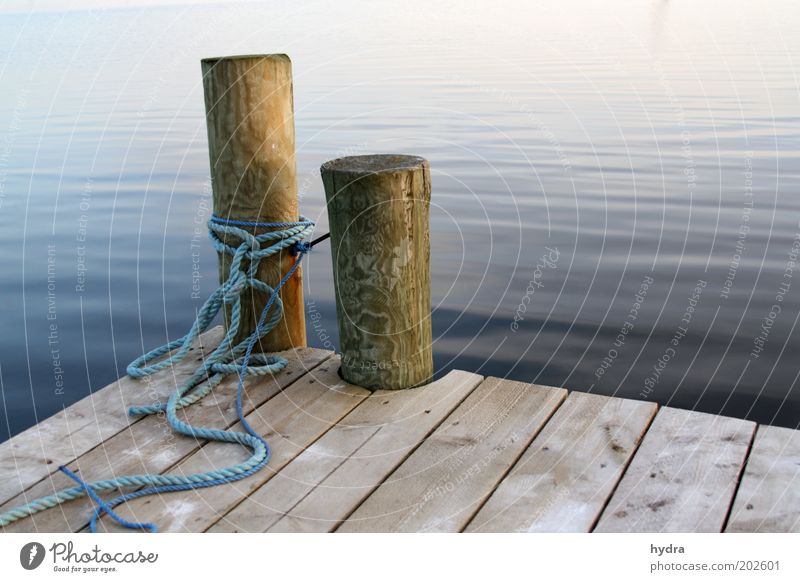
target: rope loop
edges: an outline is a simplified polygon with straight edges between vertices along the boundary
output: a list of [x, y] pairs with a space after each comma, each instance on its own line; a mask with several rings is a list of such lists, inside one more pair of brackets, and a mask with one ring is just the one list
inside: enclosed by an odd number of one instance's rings
[[[179, 363], [186, 357], [194, 341], [207, 330], [224, 304], [230, 307], [230, 319], [227, 331], [219, 346], [206, 356], [190, 378], [178, 387], [165, 404], [131, 407], [128, 412], [132, 415], [165, 414], [172, 430], [193, 438], [238, 444], [251, 449], [251, 457], [231, 467], [187, 475], [140, 474], [87, 482], [65, 467], [59, 469], [78, 484], [0, 514], [0, 527], [68, 501], [87, 495], [96, 503], [89, 528], [95, 533], [98, 519], [107, 514], [125, 528], [153, 531], [157, 529], [154, 524], [130, 522], [116, 513], [113, 508], [132, 499], [155, 494], [216, 486], [242, 479], [260, 470], [269, 462], [270, 449], [263, 437], [253, 430], [244, 415], [242, 400], [245, 377], [274, 374], [287, 366], [288, 361], [280, 356], [253, 352], [256, 342], [275, 328], [284, 313], [279, 291], [294, 274], [311, 245], [304, 240], [313, 232], [315, 223], [301, 216], [298, 222], [268, 223], [235, 220], [212, 216], [208, 223], [209, 237], [216, 251], [231, 257], [228, 277], [209, 297], [198, 311], [194, 322], [186, 335], [154, 349], [135, 359], [127, 368], [128, 375], [134, 378], [148, 376]], [[238, 374], [236, 401], [237, 416], [245, 432], [193, 426], [178, 418], [176, 410], [197, 402], [208, 394], [229, 374]], [[253, 333], [243, 341], [233, 344], [241, 326], [242, 296], [249, 291], [264, 293], [268, 299]], [[260, 260], [285, 252], [294, 257], [294, 262], [274, 288], [257, 278]], [[136, 489], [105, 502], [98, 493], [131, 488]], [[270, 229], [255, 235], [245, 229]], [[237, 245], [229, 244], [229, 240], [239, 241]]]

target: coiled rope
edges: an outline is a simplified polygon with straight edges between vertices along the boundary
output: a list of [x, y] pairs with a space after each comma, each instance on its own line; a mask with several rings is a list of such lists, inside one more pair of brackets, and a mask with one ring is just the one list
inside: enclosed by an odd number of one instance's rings
[[[0, 514], [0, 527], [68, 501], [89, 495], [96, 505], [89, 529], [96, 533], [97, 520], [106, 513], [125, 528], [157, 531], [156, 524], [128, 522], [113, 511], [114, 507], [132, 499], [155, 494], [216, 486], [242, 479], [260, 470], [269, 462], [270, 450], [266, 441], [254, 431], [245, 418], [242, 405], [244, 380], [247, 375], [266, 375], [281, 371], [289, 362], [280, 356], [252, 352], [256, 342], [275, 327], [283, 315], [283, 305], [278, 293], [296, 271], [304, 256], [316, 242], [304, 242], [313, 230], [315, 223], [301, 216], [299, 222], [267, 223], [232, 220], [213, 216], [208, 222], [209, 236], [215, 249], [232, 257], [228, 278], [206, 301], [198, 313], [194, 323], [186, 335], [151, 351], [138, 358], [127, 367], [127, 374], [136, 378], [147, 376], [176, 364], [185, 358], [193, 342], [206, 330], [224, 305], [230, 306], [230, 325], [220, 345], [206, 358], [187, 381], [177, 388], [165, 404], [129, 407], [129, 415], [165, 414], [172, 429], [179, 433], [198, 439], [239, 444], [250, 449], [252, 454], [246, 461], [226, 468], [187, 475], [138, 474], [87, 483], [66, 467], [59, 468], [78, 484]], [[235, 373], [239, 376], [236, 398], [237, 416], [246, 432], [194, 426], [178, 419], [176, 411], [201, 399], [213, 390], [225, 376]], [[245, 341], [232, 345], [241, 323], [242, 296], [249, 288], [269, 295], [253, 333]], [[297, 258], [274, 289], [256, 278], [261, 260], [287, 250]], [[104, 501], [97, 494], [107, 490], [144, 488]], [[242, 240], [235, 248], [224, 241], [226, 236]], [[244, 229], [279, 229], [254, 235]], [[156, 361], [176, 349], [176, 353], [165, 359]]]

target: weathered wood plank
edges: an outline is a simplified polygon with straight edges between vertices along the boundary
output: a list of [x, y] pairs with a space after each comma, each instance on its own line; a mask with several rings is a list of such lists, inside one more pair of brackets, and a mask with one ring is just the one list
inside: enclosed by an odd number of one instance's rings
[[374, 531], [378, 532], [415, 531], [459, 532], [464, 527], [568, 394], [565, 390], [488, 377], [446, 420], [337, 530], [343, 532]]
[[379, 390], [264, 486], [253, 492], [237, 508], [226, 515], [211, 531], [330, 531], [348, 516], [419, 444], [436, 427], [456, 408], [481, 381], [483, 377], [470, 373], [453, 371], [443, 378], [424, 387], [398, 391]]
[[[205, 442], [174, 434], [162, 415], [152, 415], [143, 418], [68, 464], [70, 468], [89, 480], [139, 473], [164, 473], [199, 447]], [[271, 398], [333, 355], [330, 351], [302, 348], [281, 353], [290, 362], [285, 369], [270, 377], [248, 377], [242, 409], [247, 413]], [[235, 399], [238, 380], [233, 376], [227, 378], [210, 394], [198, 402], [178, 412], [179, 417], [194, 425], [228, 428], [236, 422]], [[93, 506], [92, 502], [84, 497], [8, 525], [4, 531], [28, 531], [51, 532], [76, 531], [87, 525]], [[56, 470], [53, 464], [51, 475], [0, 507], [1, 512], [75, 484], [69, 478]], [[172, 384], [173, 378], [169, 373], [163, 372], [150, 378], [155, 383]]]
[[199, 339], [197, 344], [184, 361], [162, 372], [158, 378], [149, 377], [140, 380], [124, 377], [108, 386], [97, 391], [27, 430], [0, 444], [0, 473], [4, 476], [0, 483], [0, 504], [4, 504], [24, 490], [44, 479], [60, 465], [74, 461], [78, 457], [139, 420], [128, 417], [127, 410], [129, 406], [147, 400], [165, 399], [181, 382], [188, 378], [197, 366], [198, 360], [202, 359], [203, 349], [210, 351], [217, 346], [223, 335], [223, 329], [219, 326], [204, 333]]
[[[343, 382], [338, 375], [339, 358], [334, 358], [306, 375], [247, 416], [248, 421], [257, 432], [265, 437], [271, 448], [271, 461], [265, 469], [241, 481], [213, 488], [173, 493], [134, 500], [120, 509], [120, 514], [132, 520], [155, 522], [161, 531], [202, 531], [208, 528], [250, 492], [262, 485], [366, 398], [370, 392]], [[179, 464], [172, 472], [188, 474], [232, 465], [249, 457], [249, 451], [229, 444], [213, 442], [204, 446]], [[120, 530], [111, 520], [105, 520], [103, 525], [110, 530]]]
[[601, 518], [596, 529], [601, 532], [719, 532], [723, 527], [749, 447], [756, 424], [749, 421], [672, 408], [662, 408], [657, 416]]
[[739, 487], [725, 532], [800, 532], [800, 431], [786, 428], [767, 426], [759, 426], [745, 468], [745, 472]]
[[467, 527], [467, 531], [522, 532], [587, 532], [592, 528], [656, 412], [656, 404], [573, 392], [553, 416]]

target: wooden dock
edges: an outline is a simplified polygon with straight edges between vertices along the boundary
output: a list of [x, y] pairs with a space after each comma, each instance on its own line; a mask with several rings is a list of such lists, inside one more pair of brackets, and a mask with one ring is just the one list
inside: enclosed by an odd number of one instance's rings
[[[800, 431], [630, 400], [582, 393], [453, 371], [431, 385], [409, 390], [372, 392], [344, 383], [338, 375], [338, 355], [310, 348], [285, 353], [290, 366], [273, 377], [248, 378], [244, 406], [251, 426], [265, 436], [273, 451], [269, 467], [239, 482], [213, 488], [140, 498], [119, 508], [128, 519], [156, 522], [161, 531], [188, 532], [393, 532], [397, 531], [484, 532], [800, 532]], [[207, 332], [187, 360], [143, 381], [125, 377], [0, 445], [0, 512], [74, 484], [56, 468], [63, 463], [89, 481], [136, 473], [188, 473], [229, 465], [249, 456], [245, 449], [173, 435], [163, 417], [129, 418], [126, 407], [165, 398], [222, 337], [221, 327]], [[85, 532], [92, 510], [91, 501], [81, 498], [9, 525], [5, 532]], [[236, 378], [230, 377], [208, 397], [180, 412], [194, 425], [234, 427]], [[120, 529], [106, 517], [100, 528]]]

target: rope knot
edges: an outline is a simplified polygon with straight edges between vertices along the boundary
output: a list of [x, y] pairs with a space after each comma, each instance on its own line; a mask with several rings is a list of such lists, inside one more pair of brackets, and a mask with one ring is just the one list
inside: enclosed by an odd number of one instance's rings
[[310, 252], [312, 247], [310, 242], [303, 241], [299, 241], [294, 244], [291, 250], [291, 255], [296, 256]]

